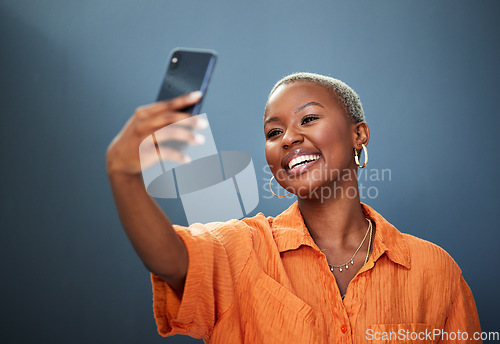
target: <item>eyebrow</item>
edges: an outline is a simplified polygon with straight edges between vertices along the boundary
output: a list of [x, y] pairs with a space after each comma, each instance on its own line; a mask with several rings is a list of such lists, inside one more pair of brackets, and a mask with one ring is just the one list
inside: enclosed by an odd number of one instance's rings
[[311, 106], [318, 106], [322, 108], [324, 108], [324, 106], [317, 102], [309, 102], [307, 103], [302, 105], [297, 108], [294, 112], [294, 113], [298, 113], [299, 112], [305, 108]]
[[[311, 106], [318, 106], [322, 108], [326, 108], [324, 106], [317, 102], [309, 102], [300, 106], [296, 109], [295, 108], [294, 113], [298, 113], [299, 112], [305, 108]], [[271, 117], [264, 122], [264, 127], [269, 123], [279, 121], [279, 118], [277, 117]]]
[[272, 117], [268, 119], [264, 122], [264, 128], [268, 123], [277, 121], [280, 119], [277, 117]]

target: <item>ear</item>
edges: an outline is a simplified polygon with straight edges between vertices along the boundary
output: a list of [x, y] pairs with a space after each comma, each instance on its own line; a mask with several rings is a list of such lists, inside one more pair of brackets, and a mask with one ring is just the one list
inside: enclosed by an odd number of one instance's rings
[[368, 145], [370, 134], [368, 125], [364, 122], [358, 122], [360, 123], [355, 123], [353, 129], [353, 148], [360, 150], [362, 148], [361, 144]]

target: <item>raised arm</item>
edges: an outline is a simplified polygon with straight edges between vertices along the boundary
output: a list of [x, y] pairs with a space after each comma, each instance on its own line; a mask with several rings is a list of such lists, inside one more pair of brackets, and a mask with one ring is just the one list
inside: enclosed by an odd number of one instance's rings
[[[139, 158], [139, 145], [144, 139], [158, 130], [179, 120], [190, 118], [190, 114], [179, 112], [184, 108], [198, 102], [202, 96], [198, 91], [165, 102], [161, 102], [139, 107], [111, 143], [107, 150], [106, 159], [107, 171], [119, 216], [124, 229], [135, 250], [148, 270], [158, 275], [177, 291], [182, 293], [188, 266], [188, 254], [184, 244], [173, 228], [168, 218], [157, 204], [148, 194], [145, 189], [141, 174], [141, 164]], [[158, 142], [171, 139], [179, 141], [185, 141], [192, 144], [199, 142], [191, 130], [182, 127], [168, 133], [169, 137], [156, 137]], [[185, 162], [189, 159], [177, 151], [172, 151], [169, 158], [181, 162]], [[195, 129], [199, 124], [192, 117], [192, 125]]]

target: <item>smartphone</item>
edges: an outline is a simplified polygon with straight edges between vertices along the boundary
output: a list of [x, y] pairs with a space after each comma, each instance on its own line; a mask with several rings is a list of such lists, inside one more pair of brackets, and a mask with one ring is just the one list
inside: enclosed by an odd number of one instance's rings
[[[172, 50], [169, 57], [167, 70], [157, 97], [157, 101], [169, 100], [196, 90], [202, 91], [202, 98], [198, 103], [180, 110], [182, 112], [186, 112], [195, 115], [200, 114], [201, 104], [207, 90], [208, 84], [214, 69], [217, 53], [212, 50], [184, 48], [177, 48]], [[183, 141], [174, 140], [158, 143], [154, 134], [152, 135], [156, 146], [167, 147], [178, 151], [182, 151], [187, 147], [187, 143]], [[185, 128], [191, 130], [191, 128]]]
[[200, 90], [202, 93], [202, 100], [196, 104], [181, 110], [195, 115], [199, 114], [202, 101], [206, 93], [209, 81], [213, 72], [217, 56], [216, 52], [212, 50], [183, 48], [177, 48], [171, 51], [168, 63], [167, 71], [163, 80], [157, 99], [157, 101], [168, 100], [185, 94], [194, 91]]

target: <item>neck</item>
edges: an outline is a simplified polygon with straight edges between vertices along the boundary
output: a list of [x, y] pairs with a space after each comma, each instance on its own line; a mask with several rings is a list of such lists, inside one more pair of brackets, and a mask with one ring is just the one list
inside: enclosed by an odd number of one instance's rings
[[363, 213], [360, 202], [359, 195], [355, 197], [345, 197], [325, 199], [312, 199], [298, 198], [298, 205], [306, 225], [313, 239], [320, 248], [329, 247], [347, 247], [359, 244], [366, 232], [367, 226], [367, 222]]

